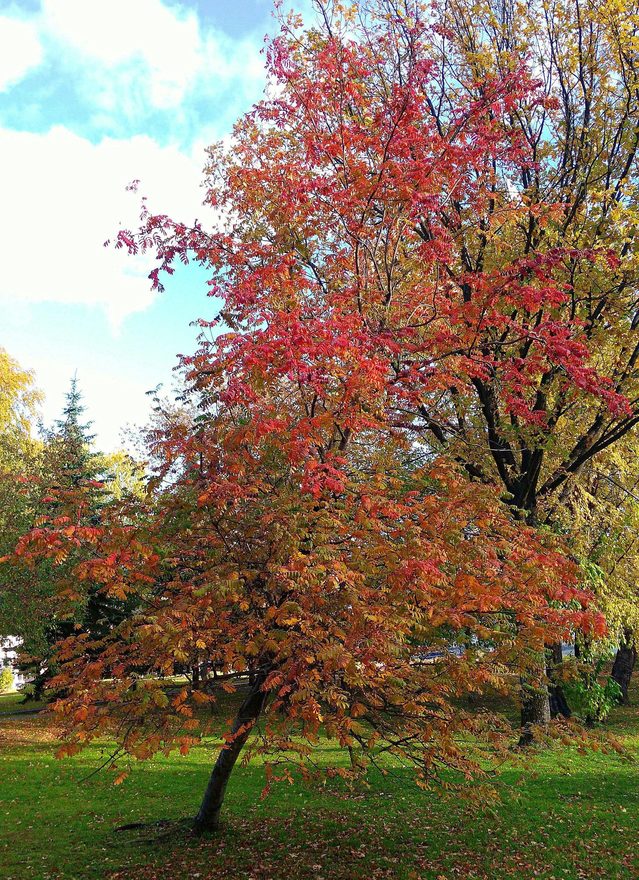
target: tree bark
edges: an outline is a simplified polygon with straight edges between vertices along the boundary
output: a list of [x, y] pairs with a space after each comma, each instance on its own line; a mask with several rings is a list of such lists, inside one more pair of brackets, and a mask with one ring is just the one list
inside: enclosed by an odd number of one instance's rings
[[550, 645], [549, 652], [549, 657], [547, 667], [547, 674], [550, 682], [549, 689], [549, 702], [551, 718], [561, 717], [570, 718], [572, 713], [561, 685], [556, 682], [556, 673], [558, 668], [563, 662], [562, 644], [558, 643]]
[[546, 674], [549, 684], [543, 684], [533, 687], [522, 679], [521, 684], [521, 725], [522, 731], [519, 744], [523, 747], [530, 744], [533, 739], [531, 725], [545, 725], [553, 718], [560, 716], [567, 718], [572, 717], [572, 712], [560, 684], [554, 681], [556, 668], [563, 660], [561, 644], [557, 643], [548, 647], [545, 668]]
[[551, 718], [555, 718], [559, 717], [568, 718], [572, 718], [572, 712], [562, 687], [557, 684], [551, 684], [549, 691], [549, 705]]
[[619, 685], [622, 694], [621, 701], [624, 704], [628, 704], [629, 700], [628, 691], [631, 678], [637, 658], [637, 650], [632, 638], [632, 633], [626, 630], [623, 635], [623, 639], [617, 651], [613, 665], [611, 676], [615, 682]]
[[[541, 681], [537, 684], [532, 684], [524, 678], [520, 678], [521, 694], [521, 714], [520, 721], [521, 731], [519, 743], [519, 747], [525, 747], [531, 744], [534, 739], [532, 727], [536, 725], [545, 725], [549, 723], [551, 717], [550, 694], [547, 682], [543, 680], [543, 675], [547, 675], [548, 665], [545, 648], [539, 655], [539, 668]], [[525, 518], [526, 524], [536, 527], [537, 523], [535, 478], [534, 482], [522, 479], [520, 487], [520, 494], [522, 498], [526, 497]]]
[[519, 743], [519, 747], [526, 747], [534, 741], [533, 725], [541, 725], [548, 724], [551, 717], [548, 687], [544, 684], [533, 689], [527, 682], [522, 679], [521, 686], [521, 733]]
[[219, 819], [229, 779], [236, 762], [253, 728], [263, 709], [268, 694], [261, 689], [266, 677], [266, 672], [261, 672], [256, 676], [254, 685], [239, 709], [232, 728], [230, 741], [222, 747], [210, 776], [206, 790], [198, 812], [194, 820], [194, 832], [199, 833], [218, 830]]

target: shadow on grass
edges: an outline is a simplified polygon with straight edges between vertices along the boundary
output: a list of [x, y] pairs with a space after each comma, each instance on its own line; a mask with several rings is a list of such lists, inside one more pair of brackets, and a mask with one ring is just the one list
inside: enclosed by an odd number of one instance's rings
[[149, 843], [148, 863], [142, 868], [114, 872], [114, 878], [151, 878], [159, 876], [214, 878], [248, 877], [263, 880], [289, 880], [312, 877], [336, 880], [396, 878], [403, 880], [447, 878], [561, 878], [631, 878], [639, 876], [636, 829], [639, 812], [636, 788], [629, 796], [631, 782], [621, 774], [604, 787], [600, 773], [542, 774], [523, 783], [519, 797], [510, 796], [501, 803], [485, 809], [464, 801], [413, 792], [408, 783], [394, 791], [373, 791], [348, 799], [337, 793], [324, 792], [306, 800], [302, 791], [289, 795], [287, 807], [278, 791], [276, 801], [254, 804], [247, 797], [256, 794], [261, 780], [254, 770], [243, 771], [242, 794], [237, 791], [228, 806], [222, 831], [214, 837], [193, 840], [186, 837]]
[[[103, 773], [86, 782], [80, 782], [107, 754], [95, 745], [70, 761], [56, 762], [51, 743], [41, 741], [35, 718], [19, 743], [9, 733], [0, 752], [0, 875], [3, 880], [148, 880], [155, 878], [211, 880], [301, 880], [308, 877], [317, 880], [437, 880], [441, 878], [544, 880], [629, 880], [639, 876], [639, 767], [614, 755], [557, 748], [536, 756], [530, 768], [507, 767], [499, 777], [502, 802], [464, 800], [455, 795], [442, 796], [417, 789], [409, 772], [399, 769], [388, 777], [372, 776], [370, 789], [349, 790], [334, 781], [322, 786], [277, 784], [268, 798], [261, 799], [265, 773], [257, 762], [237, 768], [230, 783], [221, 833], [209, 838], [193, 838], [184, 819], [195, 813], [217, 750], [213, 743], [182, 758], [176, 755], [137, 765], [124, 785], [113, 787], [113, 774]], [[616, 710], [611, 726], [635, 752], [639, 745], [639, 713], [632, 707]], [[167, 825], [114, 833], [116, 826], [132, 823], [156, 823], [168, 819]], [[322, 743], [317, 757], [326, 761], [336, 754], [328, 743]]]
[[[476, 804], [452, 795], [443, 797], [416, 789], [409, 772], [396, 771], [392, 777], [372, 779], [372, 788], [350, 791], [335, 783], [319, 786], [278, 784], [267, 799], [260, 798], [265, 776], [259, 764], [237, 768], [230, 785], [221, 833], [210, 838], [192, 838], [186, 825], [177, 823], [195, 812], [215, 751], [200, 749], [185, 759], [174, 757], [140, 765], [122, 786], [114, 787], [108, 773], [84, 783], [77, 782], [100, 758], [97, 747], [70, 762], [57, 763], [43, 747], [0, 756], [2, 815], [9, 819], [0, 857], [4, 880], [74, 880], [168, 878], [290, 880], [311, 877], [327, 880], [470, 878], [625, 878], [639, 876], [636, 829], [639, 825], [639, 770], [613, 756], [558, 750], [535, 760], [535, 771], [508, 768], [501, 775], [502, 802]], [[153, 823], [167, 818], [171, 824], [115, 834], [114, 827], [131, 822]]]

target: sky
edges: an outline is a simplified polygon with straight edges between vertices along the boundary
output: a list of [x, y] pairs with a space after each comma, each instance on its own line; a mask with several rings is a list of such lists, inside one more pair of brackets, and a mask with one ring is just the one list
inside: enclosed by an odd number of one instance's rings
[[[133, 258], [102, 244], [122, 227], [135, 227], [143, 194], [151, 210], [188, 221], [208, 219], [201, 186], [206, 146], [228, 135], [235, 120], [262, 96], [264, 35], [274, 27], [269, 0], [0, 0], [0, 343], [23, 367], [35, 370], [37, 386], [44, 392], [43, 418], [46, 425], [59, 416], [72, 375], [76, 372], [99, 447], [107, 452], [122, 445], [121, 430], [128, 425], [143, 424], [149, 411], [148, 391], [161, 383], [170, 388], [177, 354], [194, 351], [196, 332], [189, 322], [214, 316], [215, 303], [206, 296], [206, 275], [195, 267], [178, 271], [161, 295], [151, 293], [147, 275], [154, 263], [151, 256]], [[140, 179], [137, 195], [125, 188], [134, 179]], [[296, 9], [308, 2], [291, 0]]]

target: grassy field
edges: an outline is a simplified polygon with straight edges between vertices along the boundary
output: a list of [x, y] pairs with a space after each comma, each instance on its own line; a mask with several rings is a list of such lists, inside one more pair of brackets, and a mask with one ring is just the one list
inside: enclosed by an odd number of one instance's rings
[[[4, 880], [134, 880], [157, 878], [209, 880], [356, 880], [448, 880], [518, 878], [522, 880], [589, 880], [593, 878], [639, 878], [639, 765], [618, 756], [556, 747], [536, 757], [530, 769], [505, 768], [501, 774], [502, 800], [495, 806], [418, 791], [403, 770], [377, 780], [369, 790], [346, 791], [333, 784], [314, 789], [304, 784], [277, 786], [265, 800], [259, 797], [265, 780], [259, 764], [238, 768], [228, 792], [224, 830], [215, 838], [195, 839], [178, 830], [163, 838], [158, 831], [114, 832], [115, 827], [127, 822], [182, 818], [195, 812], [215, 750], [205, 746], [184, 757], [174, 756], [140, 764], [124, 784], [115, 788], [108, 773], [82, 781], [100, 762], [101, 752], [97, 746], [70, 760], [54, 759], [55, 733], [44, 716], [11, 717], [5, 713], [15, 707], [14, 697], [0, 698], [0, 796], [0, 877]], [[607, 727], [622, 739], [628, 750], [639, 755], [639, 708], [617, 709]], [[325, 743], [319, 759], [329, 759], [330, 747]]]

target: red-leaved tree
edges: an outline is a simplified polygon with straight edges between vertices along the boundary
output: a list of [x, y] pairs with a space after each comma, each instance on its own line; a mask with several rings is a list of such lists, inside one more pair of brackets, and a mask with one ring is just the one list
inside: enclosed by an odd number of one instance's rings
[[[351, 751], [350, 776], [391, 754], [415, 765], [419, 782], [426, 783], [447, 767], [479, 775], [507, 729], [494, 715], [463, 710], [463, 697], [492, 687], [513, 690], [520, 677], [539, 685], [543, 645], [601, 625], [578, 586], [573, 564], [502, 502], [490, 473], [454, 449], [442, 458], [420, 425], [435, 433], [448, 423], [493, 410], [487, 387], [498, 388], [510, 414], [530, 435], [544, 430], [544, 414], [531, 400], [531, 384], [551, 369], [560, 373], [565, 393], [590, 396], [622, 414], [629, 404], [593, 367], [577, 326], [563, 318], [565, 252], [561, 246], [523, 261], [518, 254], [470, 280], [454, 225], [461, 205], [467, 217], [493, 203], [506, 228], [518, 224], [522, 207], [496, 179], [532, 166], [528, 146], [510, 122], [514, 109], [546, 102], [524, 67], [483, 83], [480, 98], [469, 100], [461, 88], [445, 108], [446, 126], [432, 110], [438, 85], [432, 28], [409, 14], [386, 15], [392, 4], [371, 2], [360, 13], [318, 3], [319, 25], [306, 32], [287, 19], [267, 50], [271, 94], [236, 125], [232, 147], [211, 149], [206, 198], [221, 213], [220, 229], [209, 231], [145, 212], [139, 232], [121, 231], [117, 244], [158, 253], [155, 286], [174, 260], [194, 258], [210, 270], [212, 293], [224, 302], [220, 318], [202, 325], [217, 328], [184, 363], [194, 418], [166, 417], [152, 434], [156, 493], [144, 518], [114, 508], [98, 531], [53, 521], [22, 539], [20, 557], [33, 563], [73, 546], [85, 548], [72, 572], [74, 590], [88, 582], [137, 605], [137, 611], [99, 643], [80, 633], [60, 644], [59, 709], [69, 725], [68, 752], [109, 731], [123, 751], [140, 759], [177, 746], [185, 751], [211, 729], [206, 707], [218, 692], [189, 686], [168, 695], [160, 679], [179, 664], [211, 670], [226, 689], [241, 688], [238, 710], [217, 760], [195, 823], [199, 830], [216, 828], [230, 772], [247, 741], [267, 756], [267, 774], [280, 776], [308, 764], [320, 731]], [[594, 262], [607, 258], [593, 250], [578, 257]], [[550, 317], [534, 320], [543, 302]], [[439, 646], [436, 663], [425, 660]]]
[[[621, 131], [600, 147], [601, 171], [583, 176], [573, 130], [588, 127], [574, 119], [574, 100], [562, 103], [562, 83], [571, 75], [570, 58], [532, 59], [512, 33], [512, 21], [504, 11], [503, 29], [512, 35], [499, 50], [499, 65], [484, 64], [481, 46], [491, 45], [491, 27], [483, 18], [471, 36], [467, 19], [432, 12], [420, 1], [377, 0], [347, 5], [317, 1], [319, 26], [303, 35], [290, 19], [268, 49], [273, 100], [263, 102], [237, 124], [232, 148], [212, 148], [207, 176], [208, 200], [225, 220], [217, 233], [146, 213], [139, 233], [121, 232], [118, 243], [132, 250], [155, 249], [160, 262], [152, 277], [156, 287], [175, 259], [193, 257], [212, 270], [211, 291], [224, 300], [223, 319], [244, 335], [226, 340], [239, 359], [245, 344], [279, 374], [295, 376], [301, 360], [314, 412], [322, 409], [324, 377], [317, 355], [330, 339], [348, 341], [369, 381], [384, 387], [383, 418], [433, 455], [443, 453], [460, 463], [470, 477], [497, 486], [503, 500], [528, 523], [551, 518], [562, 494], [587, 461], [632, 430], [637, 422], [636, 288], [626, 232], [615, 237], [607, 214], [593, 223], [589, 212], [600, 210], [595, 180], [617, 181], [605, 206], [626, 204], [624, 182], [633, 179], [637, 149], [627, 142], [627, 60], [624, 55], [618, 95], [605, 92], [601, 126]], [[539, 700], [527, 685], [522, 695], [522, 722], [545, 721], [550, 711], [546, 691]], [[224, 340], [201, 348], [193, 367], [223, 352]]]

